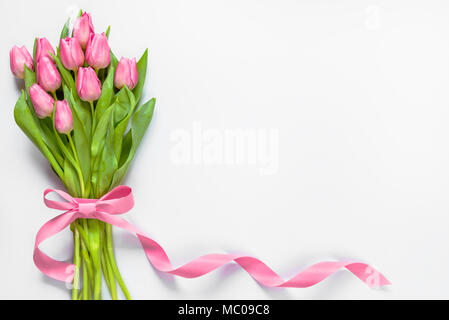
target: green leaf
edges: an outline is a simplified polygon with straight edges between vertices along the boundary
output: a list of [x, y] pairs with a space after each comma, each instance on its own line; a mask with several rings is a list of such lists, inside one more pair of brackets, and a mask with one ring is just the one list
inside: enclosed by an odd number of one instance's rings
[[44, 142], [42, 138], [42, 134], [40, 129], [26, 101], [25, 92], [22, 91], [22, 94], [19, 98], [15, 106], [14, 111], [14, 117], [17, 124], [22, 130], [37, 147], [48, 160], [55, 171], [60, 178], [63, 179], [63, 171], [57, 161]]
[[64, 96], [67, 100], [70, 106], [72, 111], [73, 123], [74, 141], [84, 181], [86, 184], [89, 179], [91, 171], [90, 165], [91, 165], [91, 128], [91, 120], [90, 111], [87, 109], [85, 104], [75, 101], [72, 92], [64, 85]]
[[109, 38], [109, 37], [111, 26], [108, 26], [108, 27], [105, 33], [106, 37]]
[[36, 54], [37, 48], [37, 39], [36, 37], [34, 42], [33, 49], [33, 58], [34, 70], [37, 70]]
[[114, 92], [113, 88], [114, 84], [113, 85], [115, 71], [117, 64], [111, 59], [110, 65], [108, 69], [108, 73], [106, 78], [102, 85], [102, 90], [101, 95], [96, 104], [95, 113], [95, 124], [101, 117], [103, 112], [110, 106], [112, 98]]
[[59, 164], [63, 169], [64, 166], [64, 159], [60, 149], [59, 150], [58, 143], [56, 137], [52, 128], [53, 126], [51, 119], [47, 117], [47, 118], [40, 120], [40, 127], [43, 139], [46, 144]]
[[68, 37], [69, 33], [69, 30], [70, 18], [68, 18], [65, 23], [62, 30], [60, 35], [60, 39], [64, 39], [64, 38]]
[[139, 145], [151, 121], [155, 105], [155, 97], [138, 108], [133, 116], [130, 130], [123, 139], [123, 146], [119, 163], [120, 165], [118, 169], [115, 173], [112, 181], [111, 188], [119, 185], [123, 179], [135, 155]]
[[105, 142], [105, 138], [107, 134], [109, 128], [109, 124], [111, 120], [112, 112], [114, 108], [114, 105], [112, 105], [104, 112], [96, 127], [92, 138], [91, 151], [91, 157], [95, 160], [102, 150]]
[[133, 140], [132, 139], [132, 133], [131, 135], [129, 131], [123, 138], [120, 156], [119, 161], [119, 168], [121, 168], [125, 163], [128, 159], [132, 145]]
[[[99, 175], [99, 170], [101, 159], [101, 157], [97, 157], [92, 159], [91, 170], [92, 171], [91, 176], [91, 183], [92, 187], [91, 194], [95, 196], [97, 194], [97, 190]], [[104, 147], [104, 145], [103, 143], [101, 150], [102, 151]]]
[[148, 53], [148, 49], [146, 49], [142, 56], [137, 63], [138, 78], [138, 82], [136, 86], [133, 90], [134, 95], [136, 99], [136, 103], [138, 104], [141, 98], [143, 89], [145, 82], [147, 69]]
[[116, 67], [118, 64], [118, 60], [114, 53], [113, 53], [111, 49], [111, 60], [115, 65]]
[[25, 68], [25, 75], [24, 79], [26, 91], [29, 96], [29, 89], [35, 82], [36, 84], [36, 73], [31, 70], [26, 66], [24, 66]]
[[[133, 113], [136, 104], [134, 96], [130, 90], [125, 85], [120, 92], [126, 93], [126, 95], [122, 94], [122, 96], [126, 96], [126, 100], [124, 97], [117, 99], [122, 101], [117, 103], [116, 104], [114, 115], [114, 119], [117, 124], [115, 128], [114, 135], [114, 150], [118, 161], [120, 157], [122, 147], [123, 137], [128, 126], [129, 121]], [[126, 109], [122, 106], [126, 105]]]
[[131, 112], [132, 112], [136, 104], [136, 101], [134, 96], [132, 92], [128, 89], [126, 85], [116, 94], [116, 98], [114, 110], [114, 118], [115, 124], [116, 124], [121, 121]]
[[[25, 70], [24, 75], [24, 80], [25, 88], [27, 96], [27, 102], [30, 108], [31, 110], [32, 108], [32, 112], [34, 115], [34, 108], [31, 101], [30, 96], [29, 90], [31, 86], [35, 83], [36, 83], [36, 74], [26, 66], [23, 67], [25, 67], [24, 70]], [[36, 122], [37, 120], [37, 115], [36, 117]]]
[[118, 164], [114, 151], [113, 146], [113, 139], [114, 125], [112, 117], [110, 122], [107, 135], [103, 150], [101, 156], [101, 160], [99, 164], [99, 172], [101, 173], [98, 180], [97, 193], [94, 197], [100, 197], [110, 190], [110, 186], [115, 172], [117, 170]]
[[94, 135], [93, 141], [98, 142], [98, 145], [95, 144], [99, 151], [93, 161], [92, 170], [92, 178], [93, 194], [96, 198], [100, 197], [110, 190], [110, 185], [114, 174], [118, 166], [118, 165], [113, 148], [113, 135], [114, 131], [113, 112], [113, 107], [111, 106], [103, 115]]
[[92, 166], [91, 164], [92, 169], [91, 180], [93, 188], [93, 194], [95, 195], [99, 194], [98, 188], [99, 182], [99, 178], [101, 175], [100, 166], [102, 159], [101, 155], [103, 151], [105, 145], [106, 139], [110, 124], [112, 120], [113, 114], [113, 109], [114, 105], [112, 105], [104, 112], [102, 116], [95, 129], [94, 134], [92, 138], [91, 150]]
[[65, 159], [64, 164], [64, 183], [70, 195], [77, 197], [82, 197], [81, 193], [80, 184], [77, 173], [75, 169], [68, 159]]

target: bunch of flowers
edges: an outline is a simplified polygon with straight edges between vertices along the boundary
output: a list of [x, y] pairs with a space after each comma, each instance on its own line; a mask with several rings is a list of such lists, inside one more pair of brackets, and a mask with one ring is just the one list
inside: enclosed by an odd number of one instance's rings
[[[151, 120], [155, 103], [154, 98], [140, 105], [146, 74], [148, 49], [139, 60], [123, 58], [119, 61], [110, 49], [108, 39], [110, 28], [104, 33], [95, 33], [90, 14], [81, 11], [74, 25], [73, 30], [69, 30], [70, 20], [65, 24], [60, 36], [59, 45], [55, 50], [46, 38], [36, 38], [32, 57], [25, 47], [14, 46], [10, 52], [10, 67], [14, 76], [24, 80], [24, 89], [15, 106], [14, 115], [17, 124], [48, 160], [55, 174], [61, 179], [70, 195], [77, 198], [97, 199], [120, 184], [126, 173]], [[117, 300], [117, 282], [127, 299], [130, 295], [119, 272], [114, 255], [112, 235], [112, 226], [96, 219], [78, 219], [71, 224], [74, 241], [74, 269], [72, 299], [101, 299], [101, 285], [104, 278], [112, 298]]]

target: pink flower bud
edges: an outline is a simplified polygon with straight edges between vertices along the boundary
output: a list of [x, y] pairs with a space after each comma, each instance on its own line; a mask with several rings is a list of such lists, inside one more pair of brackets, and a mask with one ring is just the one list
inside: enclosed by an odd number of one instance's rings
[[37, 82], [42, 88], [48, 92], [53, 92], [58, 89], [61, 85], [61, 77], [54, 64], [47, 56], [43, 56], [37, 64]]
[[82, 49], [77, 39], [75, 38], [70, 38], [69, 37], [60, 40], [60, 53], [61, 61], [65, 68], [69, 70], [77, 71], [79, 67], [84, 64], [84, 54]]
[[89, 38], [89, 41], [87, 45], [86, 52], [86, 60], [89, 65], [96, 69], [100, 69], [104, 68], [108, 66], [111, 60], [110, 51], [107, 38], [104, 33], [100, 34], [96, 34], [92, 33]]
[[10, 52], [10, 67], [12, 72], [15, 77], [22, 79], [24, 78], [25, 65], [32, 70], [34, 69], [33, 63], [33, 59], [28, 51], [25, 46], [20, 47], [14, 46]]
[[66, 134], [68, 135], [73, 129], [73, 122], [72, 113], [69, 105], [67, 101], [65, 100], [61, 100], [63, 101], [56, 101], [55, 120], [54, 118], [55, 123], [55, 127], [58, 132], [62, 134]]
[[84, 101], [95, 101], [100, 97], [101, 93], [101, 83], [95, 71], [91, 67], [85, 68], [80, 67], [78, 72], [77, 85], [77, 90], [80, 98]]
[[88, 43], [89, 39], [91, 33], [94, 33], [94, 29], [91, 18], [90, 14], [85, 12], [82, 16], [77, 19], [74, 25], [73, 32], [73, 37], [77, 39], [79, 42], [82, 48], [85, 49]]
[[54, 105], [54, 99], [44, 90], [39, 85], [35, 83], [29, 88], [29, 92], [32, 103], [36, 113], [38, 117], [42, 119], [51, 115], [53, 111]]
[[120, 89], [125, 85], [131, 90], [135, 87], [138, 81], [138, 76], [136, 60], [135, 58], [131, 59], [125, 58], [122, 57], [118, 63], [114, 79], [114, 83], [117, 88]]
[[44, 38], [37, 38], [36, 41], [36, 62], [39, 62], [43, 57], [47, 57], [53, 62], [54, 62], [54, 58], [48, 53], [55, 55], [55, 52], [48, 39]]

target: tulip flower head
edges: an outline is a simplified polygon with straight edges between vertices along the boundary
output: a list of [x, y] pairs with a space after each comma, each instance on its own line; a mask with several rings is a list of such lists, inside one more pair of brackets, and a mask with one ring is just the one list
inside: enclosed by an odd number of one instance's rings
[[37, 116], [42, 119], [50, 116], [53, 112], [54, 104], [54, 100], [42, 87], [35, 83], [29, 89], [30, 97]]
[[72, 113], [69, 105], [66, 99], [61, 101], [57, 101], [56, 103], [55, 116], [54, 122], [55, 120], [55, 127], [56, 129], [59, 133], [68, 135], [73, 129], [73, 122]]
[[83, 49], [85, 49], [88, 43], [89, 39], [91, 33], [94, 33], [94, 29], [91, 18], [90, 14], [85, 12], [82, 16], [77, 19], [74, 25], [73, 32], [73, 37], [77, 39]]
[[90, 67], [86, 68], [80, 67], [78, 71], [77, 86], [77, 91], [79, 96], [83, 101], [87, 101], [91, 102], [96, 100], [100, 97], [101, 93], [101, 83], [94, 69]]
[[37, 64], [37, 82], [42, 88], [48, 92], [55, 92], [61, 85], [61, 77], [53, 62], [46, 56], [43, 56]]
[[69, 70], [77, 71], [79, 67], [81, 67], [84, 63], [84, 54], [82, 49], [77, 39], [68, 37], [60, 40], [60, 53], [61, 61], [65, 68]]
[[14, 76], [20, 79], [24, 79], [25, 64], [30, 70], [34, 70], [33, 60], [30, 54], [25, 46], [20, 47], [14, 46], [10, 52], [10, 68]]
[[53, 62], [54, 62], [54, 58], [50, 55], [50, 53], [54, 55], [55, 55], [55, 52], [48, 39], [44, 38], [37, 38], [36, 41], [36, 62], [39, 62], [43, 57], [47, 57]]
[[110, 51], [107, 36], [103, 33], [99, 34], [91, 33], [89, 39], [86, 49], [85, 55], [87, 63], [96, 70], [104, 68], [108, 66], [111, 60]]
[[135, 87], [138, 81], [138, 73], [137, 69], [136, 58], [130, 59], [122, 57], [118, 63], [114, 79], [114, 83], [117, 88], [120, 89], [125, 85], [131, 90]]

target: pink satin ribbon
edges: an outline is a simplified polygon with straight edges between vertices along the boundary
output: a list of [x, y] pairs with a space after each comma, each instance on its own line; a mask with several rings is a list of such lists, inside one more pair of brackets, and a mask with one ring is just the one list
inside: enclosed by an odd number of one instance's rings
[[[84, 199], [74, 198], [60, 190], [47, 189], [44, 193], [44, 201], [47, 207], [66, 211], [43, 225], [36, 236], [34, 255], [34, 261], [37, 267], [45, 274], [50, 277], [62, 281], [73, 282], [74, 265], [65, 262], [54, 260], [39, 249], [39, 245], [44, 241], [63, 230], [75, 220], [81, 218], [97, 219], [136, 234], [140, 241], [147, 257], [153, 266], [159, 271], [187, 278], [193, 278], [202, 276], [232, 261], [238, 264], [250, 274], [256, 281], [265, 286], [272, 287], [288, 287], [303, 288], [315, 285], [340, 269], [345, 268], [370, 287], [376, 287], [391, 284], [381, 273], [364, 263], [352, 261], [330, 261], [317, 263], [307, 268], [288, 280], [284, 280], [260, 260], [250, 256], [226, 254], [210, 254], [202, 256], [177, 268], [173, 267], [166, 253], [159, 244], [137, 228], [118, 216], [129, 211], [134, 204], [131, 188], [120, 185], [99, 199]], [[45, 195], [54, 192], [67, 201], [56, 201], [47, 199]]]

